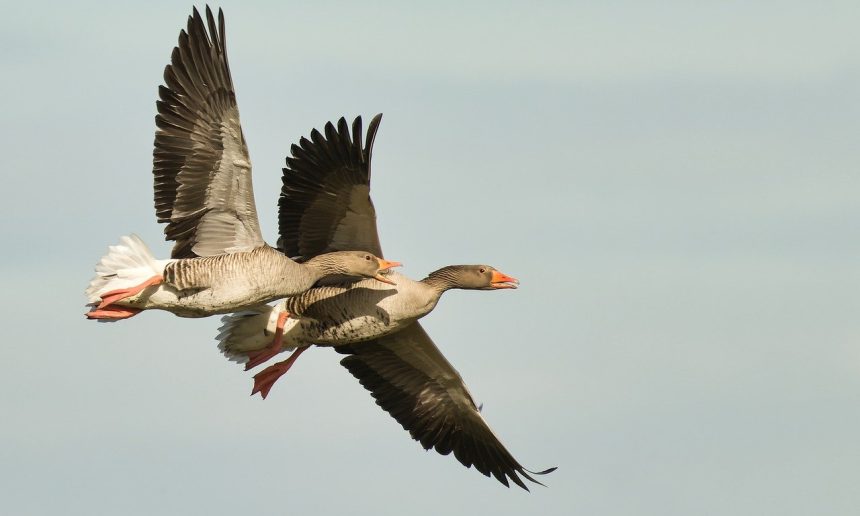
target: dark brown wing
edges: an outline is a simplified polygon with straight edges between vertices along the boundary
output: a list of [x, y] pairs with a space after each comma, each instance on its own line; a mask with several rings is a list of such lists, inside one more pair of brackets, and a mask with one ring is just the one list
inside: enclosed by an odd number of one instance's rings
[[279, 204], [279, 247], [286, 255], [302, 261], [326, 252], [350, 250], [368, 251], [382, 258], [376, 223], [376, 214], [370, 195], [370, 167], [372, 147], [382, 114], [372, 119], [367, 129], [366, 141], [362, 148], [362, 118], [357, 116], [352, 125], [352, 135], [345, 119], [341, 117], [336, 127], [330, 122], [325, 125], [325, 136], [314, 128], [309, 140], [303, 137], [298, 145], [291, 145], [291, 157], [286, 158], [287, 167], [283, 169], [283, 183]]
[[166, 222], [166, 239], [176, 241], [172, 254], [173, 258], [214, 255], [249, 250], [264, 244], [259, 227], [251, 180], [251, 164], [240, 124], [238, 110], [225, 48], [225, 29], [223, 13], [219, 10], [217, 27], [211, 10], [206, 7], [208, 30], [196, 7], [188, 20], [187, 31], [182, 31], [164, 75], [165, 87], [160, 85], [153, 165], [156, 213], [159, 222]]
[[434, 448], [442, 455], [452, 453], [466, 467], [473, 466], [486, 476], [492, 475], [507, 487], [509, 479], [524, 489], [529, 490], [521, 478], [541, 484], [530, 475], [550, 473], [554, 468], [539, 472], [528, 471], [514, 459], [487, 424], [459, 374], [441, 353], [418, 322], [398, 332], [369, 342], [334, 348], [340, 352], [350, 354], [340, 361], [375, 398], [378, 405], [391, 415], [426, 449]]

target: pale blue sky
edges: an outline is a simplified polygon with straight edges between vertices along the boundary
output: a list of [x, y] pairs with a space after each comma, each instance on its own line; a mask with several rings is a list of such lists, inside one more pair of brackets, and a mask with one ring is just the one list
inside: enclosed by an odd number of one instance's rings
[[665, 2], [658, 6], [629, 2], [435, 2], [421, 7], [370, 2], [226, 2], [228, 48], [265, 237], [274, 243], [280, 169], [291, 142], [338, 116], [385, 114], [375, 147], [373, 192], [385, 255], [407, 263], [404, 272], [416, 278], [447, 263], [488, 262], [523, 281], [517, 292], [450, 292], [424, 325], [484, 405], [484, 414], [513, 454], [530, 469], [560, 466], [529, 494], [509, 489], [413, 442], [324, 348], [307, 352], [265, 401], [249, 397], [251, 376], [222, 358], [213, 342], [218, 319], [187, 320], [151, 312], [114, 325], [85, 321], [83, 289], [99, 256], [123, 234], [138, 232], [161, 257], [170, 252], [152, 208], [151, 157], [157, 84], [192, 4], [180, 2], [3, 3], [0, 21], [0, 96], [3, 192], [4, 359], [0, 373], [0, 512], [7, 514], [324, 514], [761, 515], [856, 514], [860, 507], [860, 201], [860, 4], [853, 2]]

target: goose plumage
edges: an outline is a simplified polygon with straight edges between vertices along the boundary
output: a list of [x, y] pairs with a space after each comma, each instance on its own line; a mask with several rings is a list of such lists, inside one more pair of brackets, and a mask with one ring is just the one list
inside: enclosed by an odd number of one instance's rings
[[108, 322], [123, 319], [147, 309], [163, 309], [188, 318], [227, 313], [303, 292], [324, 278], [371, 278], [390, 283], [379, 273], [397, 265], [362, 250], [341, 249], [298, 263], [262, 240], [252, 187], [250, 158], [239, 120], [239, 114], [225, 47], [225, 26], [223, 12], [219, 10], [217, 24], [211, 10], [206, 7], [206, 23], [195, 7], [164, 71], [164, 85], [159, 87], [153, 160], [155, 210], [158, 222], [166, 223], [165, 238], [175, 242], [170, 260], [157, 260], [138, 236], [123, 237], [96, 266], [96, 275], [85, 292], [92, 308], [86, 317]]

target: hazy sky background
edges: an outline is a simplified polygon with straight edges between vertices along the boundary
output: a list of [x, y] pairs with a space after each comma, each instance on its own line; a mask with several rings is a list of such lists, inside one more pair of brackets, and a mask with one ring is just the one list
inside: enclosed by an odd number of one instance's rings
[[266, 400], [249, 397], [252, 377], [216, 352], [217, 318], [189, 320], [152, 312], [109, 326], [84, 320], [84, 290], [97, 260], [123, 233], [138, 232], [161, 257], [170, 253], [152, 207], [151, 158], [157, 85], [191, 7], [187, 2], [3, 2], [0, 23], [2, 182], [3, 359], [0, 383], [0, 513], [21, 515], [350, 514], [733, 515], [855, 515], [860, 509], [860, 235], [860, 2], [544, 2], [432, 2], [416, 8], [401, 2], [353, 2], [225, 2], [228, 49], [244, 129], [254, 165], [254, 183], [264, 236], [275, 243], [280, 169], [290, 144], [331, 119], [385, 113], [374, 151], [373, 191], [385, 255], [407, 263], [404, 272], [416, 278], [450, 263], [489, 263], [523, 281], [517, 292], [449, 292], [424, 324], [483, 405], [485, 416], [516, 458], [529, 468], [560, 467], [530, 494], [505, 487], [434, 452], [426, 453], [371, 398], [328, 349], [309, 350]]

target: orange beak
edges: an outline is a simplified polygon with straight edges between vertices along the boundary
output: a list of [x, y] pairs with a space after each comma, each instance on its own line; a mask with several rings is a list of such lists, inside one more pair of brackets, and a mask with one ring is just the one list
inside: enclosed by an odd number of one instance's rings
[[[389, 271], [391, 268], [403, 265], [399, 262], [393, 261], [388, 261], [383, 259], [379, 259], [379, 265], [380, 271]], [[397, 285], [393, 280], [389, 279], [381, 274], [377, 274], [374, 278], [378, 281], [388, 284], [393, 285]]]
[[379, 259], [379, 266], [380, 270], [387, 270], [391, 268], [396, 267], [402, 266], [402, 263], [394, 261], [388, 261], [383, 259]]
[[514, 278], [504, 274], [499, 271], [493, 271], [491, 279], [491, 287], [497, 289], [516, 289], [519, 282], [518, 280]]

